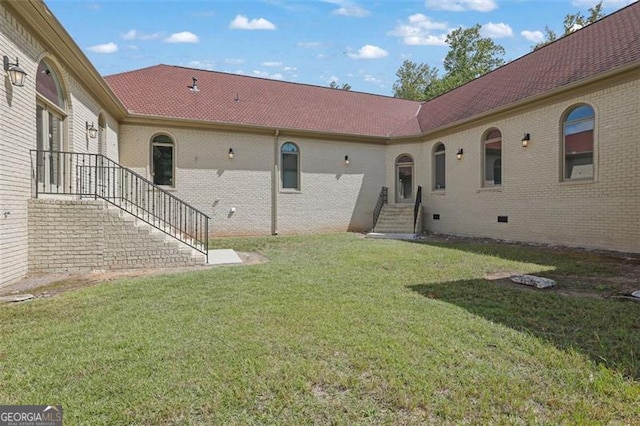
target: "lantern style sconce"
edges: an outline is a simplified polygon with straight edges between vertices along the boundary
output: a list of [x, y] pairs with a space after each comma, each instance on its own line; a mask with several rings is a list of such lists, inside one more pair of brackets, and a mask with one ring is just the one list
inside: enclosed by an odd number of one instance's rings
[[231, 159], [235, 158], [234, 157], [234, 152], [232, 148], [229, 148], [228, 154], [228, 158]]
[[528, 147], [530, 140], [530, 135], [529, 133], [525, 133], [523, 138], [521, 142], [522, 142], [522, 147]]
[[88, 122], [85, 123], [86, 131], [88, 136], [93, 139], [96, 138], [98, 131], [94, 126], [94, 125], [92, 122], [90, 126]]
[[463, 156], [464, 152], [462, 148], [459, 148], [456, 154], [456, 156], [457, 160], [461, 160]]
[[344, 163], [345, 165], [349, 165], [350, 163], [349, 156], [347, 155], [345, 155], [344, 159]]
[[27, 74], [19, 65], [18, 57], [15, 63], [9, 63], [9, 57], [5, 55], [3, 59], [4, 70], [8, 72], [9, 74], [12, 85], [19, 87], [24, 86], [24, 81]]

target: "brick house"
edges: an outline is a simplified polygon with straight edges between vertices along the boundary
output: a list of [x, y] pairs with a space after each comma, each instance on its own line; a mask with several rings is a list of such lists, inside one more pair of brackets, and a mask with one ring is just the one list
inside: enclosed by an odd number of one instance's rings
[[160, 65], [102, 78], [42, 1], [0, 1], [0, 54], [7, 57], [9, 70], [19, 66], [28, 74], [23, 87], [15, 86], [6, 71], [0, 110], [0, 287], [22, 277], [30, 271], [72, 268], [109, 268], [197, 263], [202, 259], [128, 226], [132, 215], [168, 234], [187, 235], [186, 245], [198, 249], [204, 239], [222, 235], [264, 235], [372, 230], [382, 189], [389, 188], [382, 215], [413, 209], [421, 188], [421, 203], [416, 230], [633, 252], [640, 252], [640, 3], [633, 4], [589, 26], [426, 103], [320, 87], [165, 65]]

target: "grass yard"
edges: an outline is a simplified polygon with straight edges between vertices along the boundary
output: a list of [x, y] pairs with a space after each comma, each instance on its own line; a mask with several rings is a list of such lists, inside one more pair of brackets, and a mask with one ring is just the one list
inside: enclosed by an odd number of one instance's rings
[[[640, 265], [638, 259], [619, 259], [588, 253], [468, 241], [417, 243], [366, 239], [350, 234], [318, 236], [247, 238], [215, 240], [216, 247], [259, 253], [270, 259], [265, 264], [211, 268], [187, 273], [115, 280], [26, 303], [0, 306], [0, 404], [62, 404], [66, 424], [349, 424], [638, 424], [640, 417], [640, 303], [613, 297], [631, 282]], [[500, 274], [513, 272], [534, 274], [558, 280], [558, 287], [543, 291], [508, 283]]]

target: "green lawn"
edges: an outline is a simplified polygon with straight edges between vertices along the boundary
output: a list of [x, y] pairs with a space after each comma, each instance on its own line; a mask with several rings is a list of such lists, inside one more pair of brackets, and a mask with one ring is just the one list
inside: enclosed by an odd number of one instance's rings
[[[461, 424], [571, 424], [636, 423], [640, 417], [640, 303], [602, 296], [614, 295], [623, 260], [594, 255], [497, 244], [407, 242], [365, 239], [349, 234], [323, 236], [246, 238], [215, 240], [216, 247], [258, 252], [270, 259], [266, 264], [220, 267], [196, 272], [113, 281], [18, 305], [0, 306], [0, 404], [62, 404], [66, 424]], [[558, 280], [558, 287], [540, 292], [498, 280], [484, 280], [485, 275], [508, 271], [536, 274]]]

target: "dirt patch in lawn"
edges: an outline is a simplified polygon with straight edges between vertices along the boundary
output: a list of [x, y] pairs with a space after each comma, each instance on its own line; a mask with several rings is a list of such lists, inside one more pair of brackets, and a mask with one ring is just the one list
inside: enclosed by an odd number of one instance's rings
[[500, 286], [522, 289], [524, 291], [537, 291], [552, 292], [563, 296], [607, 299], [610, 298], [640, 302], [640, 299], [630, 297], [631, 293], [640, 289], [640, 254], [576, 248], [561, 246], [505, 241], [483, 238], [475, 238], [436, 234], [424, 234], [419, 241], [426, 243], [432, 242], [444, 246], [448, 244], [456, 244], [491, 245], [502, 244], [515, 247], [529, 247], [550, 252], [555, 256], [566, 256], [586, 262], [593, 262], [606, 264], [609, 272], [593, 276], [588, 273], [582, 274], [564, 274], [549, 272], [542, 274], [543, 277], [552, 279], [557, 282], [557, 286], [541, 290], [513, 282], [510, 278], [514, 276], [527, 274], [523, 271], [496, 271], [487, 275], [483, 278]]
[[243, 263], [230, 265], [205, 265], [170, 268], [154, 268], [119, 270], [110, 271], [104, 270], [89, 270], [73, 272], [32, 274], [23, 279], [4, 288], [0, 289], [0, 296], [20, 294], [26, 293], [31, 294], [36, 298], [51, 297], [69, 291], [123, 278], [131, 278], [156, 275], [191, 272], [220, 267], [234, 267], [259, 264], [268, 262], [267, 258], [259, 253], [247, 252], [236, 252]]

